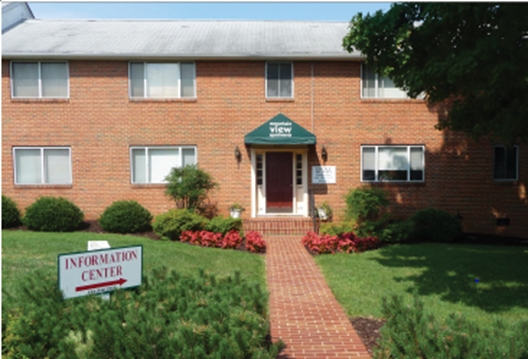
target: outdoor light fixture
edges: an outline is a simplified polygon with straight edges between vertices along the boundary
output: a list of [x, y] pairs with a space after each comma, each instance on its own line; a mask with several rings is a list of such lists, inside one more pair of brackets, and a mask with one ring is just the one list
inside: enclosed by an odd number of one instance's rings
[[321, 152], [321, 156], [324, 162], [326, 162], [328, 158], [328, 154], [326, 149], [324, 145], [323, 146]]
[[238, 146], [236, 146], [235, 151], [235, 157], [239, 163], [240, 161], [241, 163], [241, 153]]

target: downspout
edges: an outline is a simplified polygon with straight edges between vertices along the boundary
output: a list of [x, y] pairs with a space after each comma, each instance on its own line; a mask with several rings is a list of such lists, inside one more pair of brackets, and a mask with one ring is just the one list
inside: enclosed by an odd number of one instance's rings
[[312, 59], [311, 66], [311, 116], [312, 128], [312, 132], [313, 134], [315, 130], [314, 115], [314, 63]]

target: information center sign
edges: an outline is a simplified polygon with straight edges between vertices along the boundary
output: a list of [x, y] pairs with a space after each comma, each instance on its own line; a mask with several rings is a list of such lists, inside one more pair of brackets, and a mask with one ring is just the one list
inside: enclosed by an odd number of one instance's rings
[[59, 289], [62, 291], [64, 299], [108, 292], [118, 289], [132, 288], [141, 285], [142, 278], [143, 256], [143, 247], [140, 245], [136, 246], [123, 247], [85, 252], [62, 254], [58, 255], [58, 267]]

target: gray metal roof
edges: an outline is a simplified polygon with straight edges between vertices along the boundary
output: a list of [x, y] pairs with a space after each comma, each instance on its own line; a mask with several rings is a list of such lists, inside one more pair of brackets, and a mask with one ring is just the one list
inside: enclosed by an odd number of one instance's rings
[[7, 58], [39, 58], [43, 59], [58, 58], [79, 59], [83, 58], [148, 59], [164, 58], [215, 59], [223, 58], [260, 59], [361, 59], [359, 52], [349, 53], [342, 48], [342, 40], [348, 31], [349, 22], [275, 21], [218, 21], [116, 20], [33, 20], [26, 21], [4, 33], [2, 37], [2, 57]]

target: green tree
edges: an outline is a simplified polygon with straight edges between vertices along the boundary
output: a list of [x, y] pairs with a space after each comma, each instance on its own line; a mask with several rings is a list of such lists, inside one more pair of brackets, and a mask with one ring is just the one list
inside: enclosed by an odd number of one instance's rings
[[173, 168], [169, 175], [165, 179], [168, 183], [165, 191], [166, 195], [174, 199], [176, 203], [177, 208], [184, 208], [193, 211], [199, 211], [204, 208], [205, 201], [210, 190], [211, 190], [218, 186], [214, 181], [211, 175], [200, 169], [199, 169], [197, 165], [189, 165], [181, 168]]
[[373, 15], [360, 13], [352, 18], [349, 32], [343, 40], [343, 47], [349, 51], [356, 49], [364, 54], [367, 63], [379, 73], [390, 77], [398, 87], [403, 88], [413, 99], [423, 93], [430, 105], [447, 104], [447, 115], [439, 117], [438, 129], [450, 129], [464, 132], [477, 139], [484, 136], [512, 143], [516, 140], [526, 141], [528, 137], [528, 57], [528, 3], [394, 3], [386, 13], [379, 11]]

